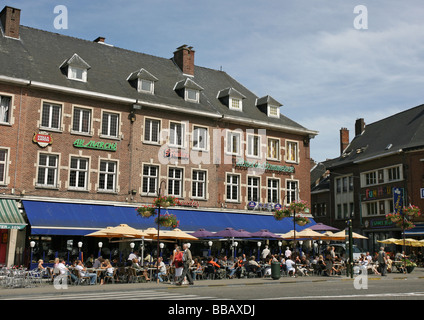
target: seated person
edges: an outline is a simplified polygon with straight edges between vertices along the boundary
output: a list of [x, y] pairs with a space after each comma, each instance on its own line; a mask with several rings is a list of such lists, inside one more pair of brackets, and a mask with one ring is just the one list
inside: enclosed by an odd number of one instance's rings
[[90, 279], [90, 285], [95, 285], [97, 280], [97, 274], [95, 273], [91, 273], [87, 272], [81, 260], [77, 260], [77, 264], [75, 267], [75, 268], [79, 273], [81, 277], [89, 277]]
[[295, 263], [291, 258], [291, 256], [288, 256], [285, 262], [286, 268], [288, 274], [292, 273], [292, 277], [295, 277], [296, 270], [295, 269]]

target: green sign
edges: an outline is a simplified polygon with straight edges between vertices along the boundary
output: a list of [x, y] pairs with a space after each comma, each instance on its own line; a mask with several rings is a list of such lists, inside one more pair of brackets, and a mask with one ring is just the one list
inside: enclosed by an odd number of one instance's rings
[[74, 141], [73, 146], [79, 148], [84, 148], [100, 150], [109, 151], [116, 151], [117, 147], [117, 143], [111, 143], [97, 142], [93, 140], [91, 140], [86, 143], [84, 139], [78, 139]]
[[294, 173], [296, 169], [292, 166], [290, 166], [274, 165], [267, 162], [262, 163], [244, 160], [245, 159], [236, 159], [234, 163], [235, 168], [236, 167], [251, 168], [256, 168], [265, 170], [272, 171], [279, 173]]

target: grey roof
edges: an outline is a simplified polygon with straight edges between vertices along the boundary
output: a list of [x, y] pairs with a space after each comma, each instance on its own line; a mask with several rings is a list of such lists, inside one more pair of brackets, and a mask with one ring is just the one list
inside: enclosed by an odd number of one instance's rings
[[261, 106], [259, 105], [269, 104], [275, 106], [282, 106], [282, 104], [270, 96], [268, 95], [261, 98], [257, 99], [256, 105]]
[[[255, 104], [258, 97], [230, 76], [224, 72], [195, 65], [194, 76], [189, 79], [202, 88], [199, 103], [186, 101], [174, 90], [175, 84], [181, 81], [185, 83], [187, 76], [183, 74], [172, 59], [153, 56], [91, 41], [84, 40], [23, 26], [20, 26], [20, 41], [0, 36], [0, 76], [4, 76], [34, 81], [69, 88], [133, 99], [137, 99], [141, 102], [173, 106], [182, 111], [187, 110], [200, 111], [218, 115], [226, 115], [294, 129], [305, 135], [317, 135], [316, 131], [310, 130], [281, 114], [279, 118], [272, 118], [261, 112]], [[87, 74], [87, 82], [69, 80], [60, 70], [61, 64], [75, 54], [90, 67]], [[144, 69], [157, 78], [154, 94], [139, 92], [131, 84], [127, 78], [136, 71]], [[244, 96], [243, 105], [243, 112], [231, 110], [218, 99], [218, 93], [227, 88], [232, 88]]]
[[419, 148], [424, 148], [424, 104], [423, 104], [370, 124], [366, 126], [364, 132], [353, 139], [342, 155], [333, 161], [330, 167], [336, 167], [349, 164], [362, 162], [381, 157], [387, 156], [408, 150]]

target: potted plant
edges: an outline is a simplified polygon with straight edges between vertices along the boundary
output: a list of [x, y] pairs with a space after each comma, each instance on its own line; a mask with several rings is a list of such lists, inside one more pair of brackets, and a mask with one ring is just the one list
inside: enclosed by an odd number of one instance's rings
[[396, 226], [404, 230], [409, 230], [415, 227], [415, 226], [411, 221], [407, 219], [403, 219], [403, 220], [396, 223]]
[[284, 208], [284, 209], [277, 210], [273, 212], [273, 215], [276, 220], [282, 220], [283, 218], [290, 217], [291, 215], [291, 213], [289, 209], [288, 208]]
[[166, 208], [170, 206], [174, 206], [177, 205], [178, 201], [175, 197], [171, 196], [160, 196], [154, 199], [154, 205], [157, 207], [162, 207]]
[[138, 207], [136, 210], [138, 214], [139, 215], [145, 218], [148, 218], [152, 216], [156, 215], [155, 207], [153, 206], [141, 206], [143, 207]]
[[308, 209], [308, 207], [307, 202], [303, 200], [298, 200], [300, 201], [294, 201], [289, 204], [289, 208], [291, 211], [292, 212], [303, 212]]
[[310, 219], [308, 217], [304, 217], [299, 215], [295, 217], [295, 222], [300, 226], [304, 226], [310, 222]]
[[412, 272], [417, 265], [417, 264], [406, 258], [403, 259], [403, 264], [401, 264], [406, 266], [406, 269], [409, 274], [410, 273]]
[[414, 205], [409, 205], [408, 207], [404, 207], [403, 210], [404, 214], [408, 215], [410, 217], [416, 217], [420, 216], [420, 208]]
[[387, 219], [393, 222], [393, 223], [397, 223], [401, 221], [402, 221], [403, 218], [401, 214], [397, 213], [391, 213], [386, 215], [386, 219]]
[[155, 223], [159, 224], [161, 226], [165, 227], [169, 227], [173, 229], [177, 228], [179, 225], [179, 221], [175, 215], [166, 213], [168, 214], [161, 215], [160, 217], [155, 218]]

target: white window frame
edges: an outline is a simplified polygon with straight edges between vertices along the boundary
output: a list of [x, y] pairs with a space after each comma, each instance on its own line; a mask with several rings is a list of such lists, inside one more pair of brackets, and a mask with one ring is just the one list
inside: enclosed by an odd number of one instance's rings
[[[227, 173], [226, 176], [225, 184], [226, 188], [225, 190], [226, 194], [226, 202], [235, 202], [239, 203], [240, 202], [240, 198], [241, 174]], [[234, 188], [236, 188], [236, 195], [237, 193], [236, 199], [233, 198]], [[229, 195], [228, 191], [229, 189], [227, 188], [230, 188], [230, 197], [228, 197]], [[237, 182], [234, 182], [234, 178], [237, 178]]]
[[[173, 197], [181, 198], [183, 197], [184, 175], [184, 169], [179, 167], [168, 167], [168, 195], [175, 196]], [[180, 178], [176, 177], [176, 171], [180, 171]], [[175, 192], [176, 186], [180, 187], [179, 188], [179, 192]], [[172, 177], [171, 175], [172, 172]]]
[[[151, 144], [160, 144], [161, 140], [161, 136], [160, 135], [162, 124], [161, 119], [146, 117], [145, 116], [144, 123], [143, 142]], [[152, 122], [158, 122], [157, 135], [157, 141], [152, 140], [154, 131], [153, 130]], [[148, 120], [150, 122], [149, 127], [149, 129], [147, 125]], [[146, 139], [146, 134], [148, 135], [148, 139]]]
[[[118, 178], [118, 161], [114, 160], [106, 159], [99, 159], [99, 168], [98, 173], [99, 171], [98, 190], [100, 192], [110, 192], [112, 193], [117, 192]], [[100, 181], [102, 174], [104, 177], [104, 186], [102, 187], [101, 188]], [[106, 166], [105, 170], [101, 170], [101, 166], [103, 162], [107, 165]], [[114, 171], [108, 171], [111, 164], [114, 164]], [[108, 184], [110, 181], [112, 178], [112, 182], [113, 188], [108, 188]]]
[[[141, 193], [142, 195], [151, 196], [156, 196], [157, 192], [159, 177], [160, 166], [155, 164], [149, 163], [144, 163], [142, 166], [142, 174]], [[150, 185], [152, 180], [154, 180], [154, 190], [150, 190]], [[156, 170], [156, 174], [154, 175], [151, 174], [151, 169], [154, 167]], [[144, 188], [145, 182], [146, 181], [147, 190], [146, 192]], [[145, 174], [145, 168], [149, 169], [148, 170], [147, 174]]]
[[[192, 138], [192, 148], [193, 150], [202, 151], [207, 151], [209, 148], [209, 131], [207, 127], [200, 126], [196, 125], [193, 125]], [[203, 141], [199, 143], [199, 138], [203, 136]]]
[[[13, 97], [10, 95], [0, 93], [0, 124], [10, 124], [12, 123], [12, 119], [13, 101]], [[8, 102], [7, 111], [3, 104], [3, 100], [5, 100], [5, 98], [9, 99], [9, 104]], [[4, 118], [7, 114], [7, 119], [5, 120]]]
[[[285, 161], [289, 163], [299, 163], [299, 145], [298, 141], [288, 140], [286, 140], [286, 152]], [[294, 155], [295, 159], [293, 160], [291, 156]], [[295, 146], [295, 148], [293, 151], [293, 146]]]
[[[37, 165], [37, 169], [36, 186], [46, 188], [58, 188], [59, 164], [60, 158], [58, 154], [43, 153], [38, 153]], [[48, 183], [49, 177], [53, 169], [53, 183]], [[40, 160], [42, 155], [46, 157], [46, 163], [42, 165]], [[50, 158], [55, 159], [55, 166], [50, 165]], [[42, 177], [43, 181], [41, 183], [40, 180]]]
[[243, 111], [243, 108], [242, 99], [233, 97], [229, 97], [229, 108], [230, 110]]
[[[246, 154], [248, 157], [257, 158], [261, 158], [261, 140], [262, 142], [261, 136], [253, 134], [247, 134], [247, 147]], [[255, 141], [257, 141], [256, 144], [256, 149], [255, 146]]]
[[[191, 186], [192, 184], [191, 193], [191, 197], [194, 199], [206, 199], [207, 176], [207, 171], [205, 170], [196, 169], [192, 169], [192, 177]], [[202, 191], [201, 191], [203, 195], [199, 196], [198, 194], [199, 186], [200, 186]], [[203, 173], [203, 179], [199, 179], [199, 173]]]
[[[87, 135], [92, 135], [92, 116], [93, 112], [91, 108], [86, 108], [78, 106], [74, 106], [73, 108], [72, 117], [71, 132], [74, 133], [82, 134]], [[87, 131], [83, 131], [83, 126], [84, 118], [83, 120], [84, 115], [87, 111], [88, 113], [88, 126]], [[76, 112], [80, 113], [79, 114], [79, 118], [78, 125], [77, 123], [78, 128], [75, 128], [75, 120]]]
[[[291, 202], [296, 201], [299, 199], [299, 180], [291, 180], [287, 179], [286, 182], [286, 204], [290, 204]], [[294, 189], [293, 190], [291, 184], [290, 186], [288, 185], [292, 183], [293, 183], [296, 185]]]
[[[261, 178], [258, 176], [254, 176], [248, 175], [247, 178], [247, 195], [246, 193], [247, 201], [249, 201], [260, 202], [261, 198]], [[254, 196], [254, 192], [253, 192], [256, 188], [257, 194], [257, 198], [255, 201]], [[255, 186], [253, 182], [255, 180], [257, 180], [257, 185]]]
[[[153, 94], [154, 94], [154, 81], [150, 80], [148, 80], [140, 78], [138, 79], [137, 90], [139, 92]], [[143, 89], [143, 84], [149, 84], [149, 90]]]
[[[225, 151], [226, 149], [226, 154], [240, 156], [242, 148], [241, 149], [242, 141], [242, 134], [241, 132], [228, 130], [226, 136], [226, 146]], [[237, 147], [235, 152], [234, 150], [234, 137], [237, 137], [236, 141]]]
[[[46, 101], [43, 101], [42, 104], [41, 109], [40, 128], [48, 130], [61, 131], [62, 129], [62, 123], [63, 105], [58, 103]], [[57, 122], [57, 126], [54, 126], [53, 123], [55, 120], [53, 115], [53, 111], [55, 107], [58, 108], [59, 112]], [[43, 118], [45, 108], [48, 108], [47, 115], [48, 119]], [[44, 120], [47, 120], [47, 123], [42, 123], [46, 121]]]
[[[68, 79], [83, 82], [87, 82], [87, 69], [78, 67], [76, 67], [69, 65], [68, 68]], [[81, 74], [81, 77], [78, 77], [78, 70]]]
[[[268, 105], [267, 108], [267, 113], [268, 117], [279, 118], [280, 116], [280, 108], [278, 106], [272, 105]], [[274, 113], [270, 110], [276, 110], [276, 113]]]
[[[186, 132], [185, 123], [179, 122], [170, 121], [169, 130], [169, 146], [179, 148], [184, 148], [185, 146], [185, 134]], [[181, 142], [179, 145], [178, 141], [177, 126], [181, 126]], [[172, 126], [175, 125], [173, 129]]]
[[[0, 153], [3, 153], [4, 151], [4, 160], [0, 159], [0, 174], [0, 185], [7, 185], [8, 181], [8, 177], [9, 161], [9, 154], [10, 150], [11, 149], [7, 148], [0, 147]], [[1, 177], [2, 174], [3, 177]]]
[[[280, 203], [281, 196], [280, 195], [280, 179], [274, 178], [267, 178], [267, 202], [270, 203], [276, 203], [274, 204]], [[273, 196], [274, 191], [276, 194], [276, 198], [278, 199], [274, 199], [274, 194]], [[273, 182], [276, 182], [277, 185], [275, 186], [274, 187]], [[270, 197], [270, 191], [271, 193], [271, 200]], [[272, 201], [272, 200], [276, 200], [277, 201]], [[270, 183], [271, 181], [271, 185], [270, 187]]]
[[[267, 137], [267, 159], [269, 160], [280, 161], [280, 139], [278, 138]], [[272, 143], [273, 141], [277, 143], [277, 146], [273, 146]], [[275, 153], [277, 157], [272, 157], [272, 154]]]
[[[89, 158], [80, 157], [78, 156], [71, 156], [70, 158], [69, 169], [69, 179], [68, 188], [71, 190], [87, 190], [88, 188], [88, 182], [89, 162]], [[72, 172], [75, 172], [75, 186], [71, 186], [71, 178]], [[72, 160], [76, 160], [77, 161], [76, 165], [77, 165], [74, 169], [72, 166]], [[86, 165], [85, 169], [81, 168], [81, 164], [84, 160], [86, 163]], [[82, 186], [78, 186], [82, 178], [84, 183], [84, 185]]]
[[[119, 138], [120, 134], [120, 114], [115, 112], [103, 111], [102, 112], [100, 135], [102, 137], [108, 138], [112, 138], [116, 139]], [[116, 134], [111, 134], [112, 129], [111, 124], [112, 124], [111, 120], [115, 119], [113, 118], [116, 117]], [[105, 116], [107, 116], [107, 132], [104, 132], [104, 126]]]
[[[187, 101], [194, 102], [198, 103], [199, 101], [199, 90], [189, 88], [185, 88], [184, 92], [185, 100]], [[195, 97], [194, 99], [190, 98], [190, 93], [192, 93], [196, 96]]]

